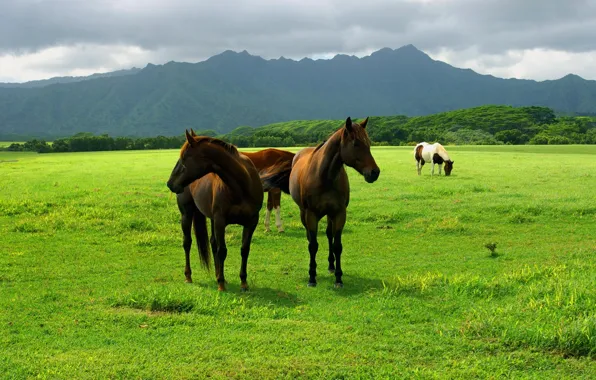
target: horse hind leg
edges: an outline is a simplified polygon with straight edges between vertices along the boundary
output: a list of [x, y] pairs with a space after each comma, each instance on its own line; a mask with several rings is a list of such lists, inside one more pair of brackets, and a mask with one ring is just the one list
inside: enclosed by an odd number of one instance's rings
[[249, 255], [252, 238], [255, 230], [258, 224], [258, 218], [253, 224], [249, 226], [245, 226], [243, 229], [242, 243], [241, 250], [241, 266], [240, 270], [241, 290], [246, 291], [248, 290], [247, 277], [247, 263]]
[[275, 191], [271, 191], [270, 193], [272, 198], [272, 203], [273, 209], [275, 209], [276, 226], [278, 230], [278, 232], [284, 232], [284, 230], [282, 224], [281, 213], [280, 209], [281, 195], [281, 190], [279, 189], [275, 189]]
[[332, 222], [330, 217], [327, 217], [327, 222], [326, 235], [328, 240], [329, 248], [329, 254], [328, 259], [329, 265], [328, 267], [329, 273], [334, 274], [335, 272], [335, 257], [333, 251], [333, 229]]
[[270, 218], [271, 212], [273, 208], [273, 199], [272, 192], [268, 190], [267, 195], [268, 193], [267, 200], [267, 204], [265, 218], [264, 222], [265, 226], [265, 230], [266, 232], [270, 232]]

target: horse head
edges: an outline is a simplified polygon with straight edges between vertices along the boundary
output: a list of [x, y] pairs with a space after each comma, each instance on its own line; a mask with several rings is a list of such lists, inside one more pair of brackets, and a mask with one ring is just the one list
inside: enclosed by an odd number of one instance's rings
[[166, 186], [173, 192], [178, 194], [183, 192], [184, 188], [197, 179], [212, 171], [212, 162], [203, 155], [200, 148], [200, 143], [207, 138], [197, 136], [191, 128], [191, 134], [186, 129], [186, 141], [181, 149], [180, 156], [172, 171]]
[[370, 149], [371, 143], [366, 130], [368, 117], [363, 121], [359, 123], [354, 123], [349, 116], [346, 120], [341, 139], [341, 147], [340, 152], [342, 161], [347, 165], [353, 168], [364, 176], [365, 180], [369, 183], [375, 182], [378, 178], [380, 174], [380, 170], [375, 161]]
[[445, 176], [449, 176], [450, 175], [453, 168], [453, 163], [455, 162], [451, 160], [448, 160], [444, 161], [444, 166]]

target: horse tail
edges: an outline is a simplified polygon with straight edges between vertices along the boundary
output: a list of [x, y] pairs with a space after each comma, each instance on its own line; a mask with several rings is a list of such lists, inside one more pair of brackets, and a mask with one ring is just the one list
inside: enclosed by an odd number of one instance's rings
[[201, 263], [208, 271], [210, 267], [210, 251], [208, 234], [207, 229], [206, 217], [197, 208], [193, 214], [193, 225], [200, 258]]
[[283, 161], [273, 165], [267, 168], [260, 172], [260, 176], [263, 186], [266, 191], [273, 188], [278, 188], [287, 194], [290, 194], [289, 187], [289, 183], [290, 175], [292, 168], [292, 161]]

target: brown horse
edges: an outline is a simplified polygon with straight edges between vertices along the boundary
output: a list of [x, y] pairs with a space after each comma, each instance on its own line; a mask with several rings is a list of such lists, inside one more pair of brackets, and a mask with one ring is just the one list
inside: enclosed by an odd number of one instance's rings
[[185, 274], [187, 282], [192, 282], [190, 263], [190, 250], [192, 242], [190, 230], [193, 224], [201, 261], [204, 266], [209, 268], [209, 250], [206, 217], [211, 219], [211, 248], [213, 252], [218, 290], [225, 290], [224, 265], [227, 254], [225, 239], [225, 227], [230, 224], [243, 225], [241, 253], [242, 260], [240, 269], [241, 289], [247, 290], [247, 263], [253, 234], [258, 224], [258, 220], [263, 201], [263, 188], [258, 172], [250, 159], [239, 153], [235, 146], [214, 138], [192, 135], [186, 130], [186, 141], [181, 149], [180, 156], [167, 183], [168, 188], [177, 195], [177, 203], [182, 216], [181, 223], [184, 238], [183, 243], [186, 259]]
[[348, 117], [344, 126], [331, 135], [327, 140], [316, 147], [305, 148], [297, 153], [291, 166], [285, 162], [260, 175], [262, 180], [267, 186], [277, 187], [290, 194], [300, 208], [301, 220], [307, 232], [308, 247], [310, 255], [309, 276], [309, 286], [316, 286], [316, 254], [318, 249], [317, 234], [319, 220], [327, 215], [327, 226], [326, 233], [329, 245], [328, 270], [336, 276], [336, 287], [343, 287], [341, 263], [342, 246], [341, 237], [346, 220], [346, 212], [349, 201], [349, 183], [344, 164], [353, 168], [364, 176], [365, 180], [370, 184], [378, 179], [380, 171], [370, 151], [370, 140], [366, 131], [367, 118], [359, 124], [354, 122]]
[[[241, 152], [251, 159], [257, 170], [262, 171], [274, 165], [278, 165], [287, 162], [291, 163], [295, 155], [294, 153], [278, 149], [270, 148], [254, 152]], [[270, 219], [271, 211], [275, 208], [276, 216], [276, 225], [279, 232], [283, 232], [282, 220], [280, 211], [281, 191], [279, 188], [264, 189], [264, 191], [268, 193], [267, 204], [267, 209], [264, 222], [266, 232], [270, 232]]]

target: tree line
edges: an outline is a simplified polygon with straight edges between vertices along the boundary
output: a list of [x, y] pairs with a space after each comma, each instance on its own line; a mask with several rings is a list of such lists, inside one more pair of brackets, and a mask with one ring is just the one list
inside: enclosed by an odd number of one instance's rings
[[[445, 145], [550, 144], [596, 144], [596, 116], [557, 116], [552, 109], [544, 107], [483, 106], [474, 108], [452, 111], [428, 116], [410, 117], [401, 115], [393, 116], [373, 117], [369, 119], [369, 135], [374, 145], [412, 145], [422, 141], [434, 142], [438, 141]], [[285, 147], [314, 145], [322, 141], [343, 124], [343, 120], [307, 120], [272, 124], [258, 128], [240, 127], [227, 134], [219, 134], [213, 130], [197, 131], [197, 134], [220, 138], [239, 147]], [[42, 139], [32, 139], [22, 144], [14, 143], [5, 149], [11, 151], [35, 151], [40, 153], [127, 150], [170, 149], [180, 148], [185, 139], [184, 135], [139, 138], [125, 137], [112, 137], [106, 134], [96, 135], [89, 133], [79, 133], [73, 136], [54, 140], [51, 144]]]

